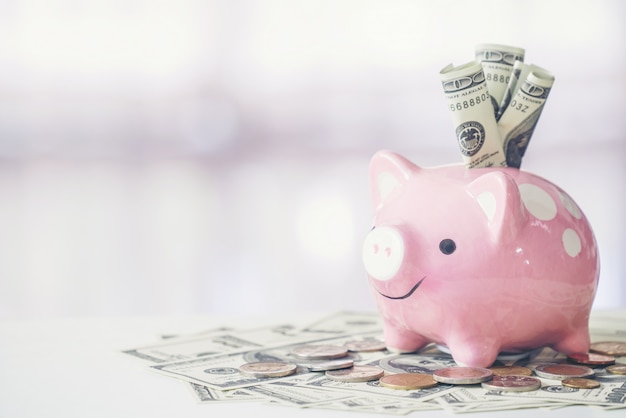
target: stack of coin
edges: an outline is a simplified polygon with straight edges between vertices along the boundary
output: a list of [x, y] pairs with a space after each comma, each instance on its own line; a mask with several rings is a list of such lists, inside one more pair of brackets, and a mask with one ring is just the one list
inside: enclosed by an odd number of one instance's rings
[[589, 377], [594, 375], [594, 371], [588, 367], [579, 365], [559, 364], [543, 364], [545, 365], [540, 365], [535, 368], [535, 374], [538, 376], [543, 378], [562, 381], [568, 378], [582, 378]]
[[493, 373], [488, 369], [476, 367], [449, 367], [436, 370], [433, 373], [433, 378], [439, 382], [457, 385], [474, 384], [480, 383], [492, 379]]
[[379, 379], [384, 375], [384, 371], [380, 368], [376, 366], [360, 365], [355, 365], [355, 366], [345, 369], [326, 371], [325, 376], [332, 380], [343, 382], [365, 382]]
[[257, 378], [271, 378], [288, 376], [294, 374], [297, 369], [297, 365], [284, 362], [254, 362], [250, 363], [246, 363], [239, 368], [240, 373], [249, 376]]
[[292, 356], [295, 358], [294, 362], [310, 371], [323, 371], [343, 369], [351, 367], [354, 365], [353, 358], [349, 355], [348, 348], [339, 345], [317, 344], [307, 344], [294, 347], [291, 351]]

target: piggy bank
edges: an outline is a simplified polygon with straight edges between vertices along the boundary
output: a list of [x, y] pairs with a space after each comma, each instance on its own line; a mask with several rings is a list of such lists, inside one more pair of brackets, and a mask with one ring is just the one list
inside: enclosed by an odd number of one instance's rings
[[389, 349], [399, 352], [413, 352], [432, 342], [447, 348], [457, 364], [480, 367], [492, 366], [499, 353], [522, 353], [547, 345], [564, 354], [589, 352], [590, 340], [588, 328], [589, 317], [599, 278], [599, 258], [595, 238], [586, 217], [571, 197], [556, 185], [540, 177], [516, 168], [482, 168], [468, 169], [460, 165], [420, 168], [396, 153], [380, 151], [371, 159], [370, 176], [374, 208], [374, 223], [363, 244], [363, 261], [372, 293], [383, 320], [385, 342]]

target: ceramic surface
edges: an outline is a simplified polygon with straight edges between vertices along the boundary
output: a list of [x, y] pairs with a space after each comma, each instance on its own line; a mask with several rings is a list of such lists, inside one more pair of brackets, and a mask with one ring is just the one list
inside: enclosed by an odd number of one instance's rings
[[365, 239], [363, 247], [363, 260], [372, 292], [384, 321], [384, 337], [388, 348], [401, 352], [413, 352], [432, 342], [447, 346], [458, 364], [485, 367], [493, 363], [500, 352], [527, 351], [549, 345], [561, 353], [587, 352], [590, 344], [588, 321], [598, 282], [599, 264], [597, 245], [591, 228], [583, 212], [567, 193], [550, 181], [516, 168], [492, 168], [468, 169], [460, 165], [420, 168], [400, 155], [381, 150], [371, 160], [370, 177], [375, 213], [373, 227]]

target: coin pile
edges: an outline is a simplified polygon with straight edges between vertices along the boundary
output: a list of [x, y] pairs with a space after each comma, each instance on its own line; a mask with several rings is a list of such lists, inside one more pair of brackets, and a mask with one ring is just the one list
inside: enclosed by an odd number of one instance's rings
[[[382, 322], [377, 313], [364, 314], [340, 312], [303, 327], [286, 324], [266, 328], [245, 330], [221, 329], [203, 334], [164, 339], [152, 345], [123, 351], [139, 360], [147, 362], [150, 370], [188, 382], [193, 393], [201, 403], [266, 401], [304, 408], [320, 408], [401, 415], [416, 411], [440, 409], [455, 413], [587, 404], [606, 409], [626, 408], [626, 341], [596, 340], [588, 353], [561, 354], [549, 348], [538, 349], [527, 353], [502, 353], [495, 364], [488, 368], [458, 366], [445, 347], [432, 344], [415, 353], [397, 354], [387, 350], [381, 338]], [[622, 337], [626, 332], [622, 330], [611, 335]]]
[[248, 369], [252, 366], [265, 369], [266, 373], [257, 373], [254, 377], [276, 377], [276, 373], [281, 373], [282, 370], [289, 369], [291, 374], [295, 373], [298, 365], [312, 372], [324, 371], [326, 376], [330, 379], [342, 382], [364, 382], [378, 379], [384, 375], [383, 370], [375, 366], [354, 365], [354, 361], [349, 356], [349, 352], [368, 352], [381, 351], [386, 349], [384, 342], [376, 340], [351, 340], [342, 345], [312, 344], [299, 345], [291, 349], [290, 354], [294, 357], [293, 364], [285, 362], [260, 362], [246, 363], [239, 368], [241, 373], [246, 374]]
[[525, 49], [517, 47], [495, 44], [481, 44], [475, 48], [475, 60], [459, 66], [449, 65], [442, 69], [440, 73], [443, 88], [452, 118], [454, 130], [465, 163], [468, 168], [491, 167], [519, 167], [555, 79], [549, 71], [535, 65], [524, 63]]

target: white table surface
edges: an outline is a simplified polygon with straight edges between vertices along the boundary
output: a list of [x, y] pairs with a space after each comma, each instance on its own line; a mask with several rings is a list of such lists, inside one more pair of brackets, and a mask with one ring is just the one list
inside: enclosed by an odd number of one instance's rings
[[[0, 418], [31, 417], [218, 417], [228, 416], [317, 417], [362, 417], [385, 416], [321, 409], [305, 409], [268, 405], [257, 402], [239, 403], [199, 404], [184, 382], [149, 371], [145, 364], [120, 351], [156, 342], [160, 335], [201, 331], [222, 326], [245, 328], [285, 323], [307, 324], [329, 313], [309, 313], [254, 317], [119, 317], [39, 320], [25, 321], [0, 321]], [[621, 417], [626, 416], [626, 410], [605, 411], [589, 406], [570, 406], [554, 410], [531, 409], [489, 413], [493, 416], [522, 417]], [[617, 325], [626, 321], [626, 310], [607, 312], [594, 312], [591, 319], [612, 317]], [[445, 411], [413, 412], [424, 417], [441, 417], [454, 415]]]

